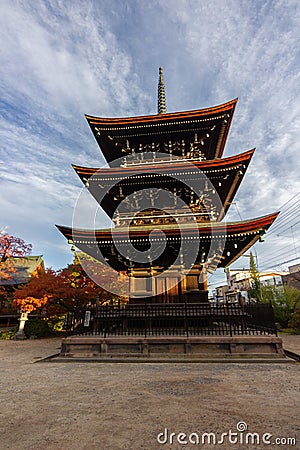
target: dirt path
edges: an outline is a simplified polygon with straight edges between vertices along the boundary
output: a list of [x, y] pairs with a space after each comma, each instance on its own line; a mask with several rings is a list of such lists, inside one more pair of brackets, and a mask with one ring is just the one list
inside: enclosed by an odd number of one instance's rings
[[[201, 444], [202, 432], [215, 432], [219, 440], [221, 434], [229, 431], [236, 432], [237, 423], [246, 422], [250, 433], [258, 432], [260, 441], [264, 433], [270, 433], [272, 442], [278, 437], [297, 437], [297, 445], [272, 445], [273, 448], [300, 449], [300, 423], [299, 364], [159, 364], [39, 363], [34, 363], [39, 359], [58, 352], [60, 340], [47, 339], [21, 342], [9, 341], [0, 341], [1, 370], [0, 411], [0, 449], [19, 450], [103, 450], [210, 449], [215, 448], [260, 450], [269, 447], [264, 444], [245, 445], [230, 444], [226, 436], [224, 445]], [[200, 437], [200, 443], [177, 443], [180, 431], [193, 441]], [[168, 444], [158, 443], [157, 435], [168, 429]], [[245, 433], [238, 433], [239, 439], [245, 439]], [[164, 432], [160, 437], [161, 442], [165, 440]], [[170, 438], [172, 431], [177, 435]], [[185, 441], [183, 434], [179, 439]]]

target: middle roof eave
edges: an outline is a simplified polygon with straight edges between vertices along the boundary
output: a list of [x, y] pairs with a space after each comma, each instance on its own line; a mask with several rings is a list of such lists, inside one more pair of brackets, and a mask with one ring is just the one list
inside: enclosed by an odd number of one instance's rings
[[219, 168], [226, 169], [241, 163], [248, 164], [253, 156], [255, 149], [250, 150], [237, 155], [228, 157], [227, 158], [204, 161], [193, 161], [186, 164], [184, 160], [177, 162], [173, 161], [162, 165], [155, 164], [143, 165], [139, 165], [128, 167], [122, 167], [96, 168], [92, 168], [74, 165], [71, 165], [79, 176], [88, 178], [94, 176], [110, 176], [110, 177], [122, 175], [122, 177], [130, 176], [138, 171], [142, 171], [143, 173], [152, 172], [163, 173], [164, 171], [177, 170], [184, 171], [191, 170], [195, 164], [195, 168], [203, 171], [210, 170], [218, 170]]

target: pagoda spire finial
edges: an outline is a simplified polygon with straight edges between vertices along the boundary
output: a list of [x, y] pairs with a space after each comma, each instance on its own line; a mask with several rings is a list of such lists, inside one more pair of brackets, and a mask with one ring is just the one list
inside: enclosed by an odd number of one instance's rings
[[161, 114], [166, 113], [166, 102], [165, 85], [164, 83], [163, 70], [161, 66], [159, 69], [159, 74], [158, 93], [158, 114]]

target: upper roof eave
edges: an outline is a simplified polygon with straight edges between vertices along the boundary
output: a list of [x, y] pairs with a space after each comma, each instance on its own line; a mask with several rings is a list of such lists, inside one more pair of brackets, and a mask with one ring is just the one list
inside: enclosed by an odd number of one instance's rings
[[108, 118], [86, 115], [85, 116], [88, 122], [92, 125], [98, 125], [113, 126], [151, 122], [155, 123], [166, 122], [176, 120], [198, 117], [209, 116], [217, 114], [228, 111], [235, 108], [238, 98], [236, 98], [228, 102], [211, 107], [201, 109], [186, 111], [151, 115], [139, 116], [120, 118]]

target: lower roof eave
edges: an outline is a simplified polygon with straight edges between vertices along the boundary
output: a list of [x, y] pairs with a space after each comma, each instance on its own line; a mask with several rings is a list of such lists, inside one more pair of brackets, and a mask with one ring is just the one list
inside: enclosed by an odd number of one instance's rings
[[147, 237], [151, 231], [159, 230], [164, 231], [166, 235], [170, 235], [174, 236], [195, 234], [200, 236], [211, 235], [215, 236], [221, 234], [226, 236], [261, 232], [262, 235], [272, 224], [280, 212], [275, 213], [257, 218], [238, 222], [213, 222], [202, 224], [181, 224], [177, 226], [171, 225], [154, 225], [140, 226], [120, 227], [98, 230], [90, 230], [74, 228], [56, 225], [59, 230], [67, 239], [75, 241], [81, 239], [94, 241], [100, 239], [110, 239], [113, 233], [114, 239], [127, 237], [130, 230], [130, 237]]

